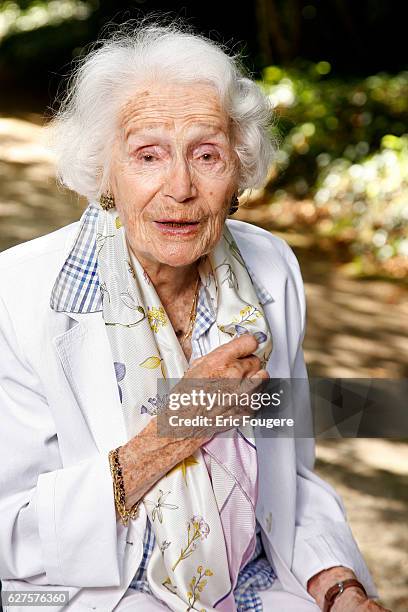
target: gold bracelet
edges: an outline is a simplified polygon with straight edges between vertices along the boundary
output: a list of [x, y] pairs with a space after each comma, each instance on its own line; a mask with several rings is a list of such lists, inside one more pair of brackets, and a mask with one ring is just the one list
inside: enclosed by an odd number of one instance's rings
[[114, 496], [116, 508], [123, 525], [128, 526], [129, 518], [134, 519], [138, 516], [138, 509], [141, 502], [141, 499], [137, 502], [128, 510], [125, 504], [125, 494], [123, 476], [118, 454], [120, 447], [119, 447], [109, 452], [109, 463], [113, 482]]

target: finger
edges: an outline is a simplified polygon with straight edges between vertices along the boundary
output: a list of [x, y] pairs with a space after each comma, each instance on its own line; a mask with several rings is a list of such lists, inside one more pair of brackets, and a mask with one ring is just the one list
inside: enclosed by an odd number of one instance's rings
[[229, 342], [223, 345], [215, 350], [223, 353], [227, 359], [238, 359], [246, 357], [251, 354], [255, 352], [258, 346], [258, 342], [254, 335], [249, 333], [245, 333], [240, 336], [233, 339]]
[[269, 373], [264, 369], [259, 369], [251, 378], [261, 379], [264, 380], [268, 380], [270, 377]]
[[252, 376], [243, 378], [240, 384], [239, 391], [240, 393], [248, 395], [252, 395], [254, 392], [258, 392], [266, 388], [267, 384], [267, 380], [269, 380], [269, 374], [264, 370], [260, 370]]
[[243, 377], [250, 377], [255, 374], [260, 370], [261, 366], [261, 360], [255, 355], [252, 354], [248, 356], [241, 358], [234, 363], [234, 365], [238, 364], [238, 366], [241, 372]]

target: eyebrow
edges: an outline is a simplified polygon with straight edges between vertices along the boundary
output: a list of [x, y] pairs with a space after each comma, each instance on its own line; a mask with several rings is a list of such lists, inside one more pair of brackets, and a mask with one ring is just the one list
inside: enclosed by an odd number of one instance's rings
[[[161, 128], [162, 127], [170, 127], [172, 124], [168, 122], [156, 122], [152, 123], [143, 123], [139, 128], [131, 127], [127, 130], [126, 137], [127, 138], [132, 135], [140, 135], [146, 132], [151, 132]], [[225, 133], [220, 124], [214, 123], [200, 122], [196, 122], [189, 131], [197, 131], [201, 130], [208, 129], [212, 130], [209, 136], [213, 136], [220, 132], [224, 134]]]

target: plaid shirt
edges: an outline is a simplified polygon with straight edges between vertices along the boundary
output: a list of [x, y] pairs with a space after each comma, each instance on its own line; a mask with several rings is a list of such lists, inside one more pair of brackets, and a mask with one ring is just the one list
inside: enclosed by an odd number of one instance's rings
[[[91, 203], [82, 215], [77, 236], [72, 248], [58, 275], [51, 294], [50, 307], [56, 311], [63, 312], [88, 313], [102, 311], [102, 301], [97, 272], [97, 238], [96, 231], [99, 208]], [[260, 525], [256, 522], [256, 547], [252, 558], [239, 573], [234, 593], [238, 612], [263, 612], [262, 603], [257, 591], [268, 589], [273, 583], [276, 577], [275, 572], [266, 558], [262, 543]], [[198, 298], [196, 318], [192, 338], [192, 360], [202, 355], [200, 339], [207, 333], [216, 320], [216, 314], [204, 288], [202, 286]], [[142, 560], [138, 569], [130, 585], [135, 590], [151, 593], [146, 576], [147, 566], [155, 544], [155, 537], [149, 519], [147, 519]], [[268, 291], [261, 285], [249, 268], [248, 270], [259, 301], [263, 305], [274, 300]]]

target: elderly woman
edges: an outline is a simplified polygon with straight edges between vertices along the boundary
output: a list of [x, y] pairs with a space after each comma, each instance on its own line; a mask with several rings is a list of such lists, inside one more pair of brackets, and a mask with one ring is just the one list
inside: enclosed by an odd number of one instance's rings
[[[270, 112], [267, 99], [242, 70], [237, 59], [227, 54], [220, 46], [177, 25], [148, 24], [103, 42], [79, 67], [66, 100], [55, 122], [55, 141], [61, 181], [90, 202], [79, 222], [9, 250], [0, 257], [1, 274], [0, 349], [1, 359], [0, 572], [6, 599], [14, 595], [14, 606], [33, 590], [47, 597], [58, 610], [197, 610], [244, 611], [383, 610], [371, 599], [377, 592], [348, 526], [342, 502], [330, 486], [314, 475], [312, 439], [270, 438], [233, 426], [226, 437], [199, 427], [192, 434], [178, 437], [159, 435], [157, 418], [169, 408], [157, 389], [159, 379], [178, 379], [179, 391], [192, 379], [239, 380], [253, 389], [268, 377], [307, 378], [302, 349], [305, 326], [304, 292], [297, 259], [282, 239], [248, 224], [225, 219], [236, 210], [240, 193], [263, 183], [275, 150], [268, 131]], [[220, 415], [240, 414], [239, 406], [213, 408]], [[308, 402], [300, 398], [295, 409], [307, 418]]]

